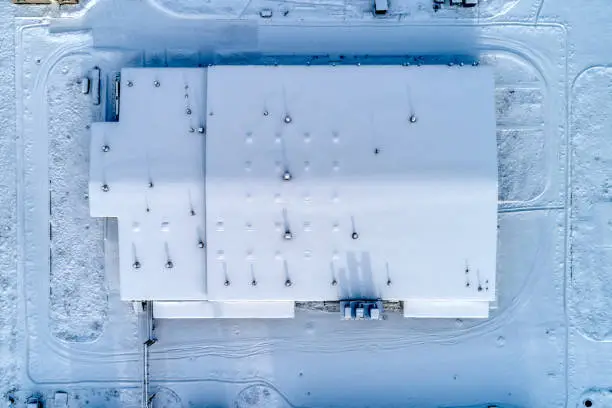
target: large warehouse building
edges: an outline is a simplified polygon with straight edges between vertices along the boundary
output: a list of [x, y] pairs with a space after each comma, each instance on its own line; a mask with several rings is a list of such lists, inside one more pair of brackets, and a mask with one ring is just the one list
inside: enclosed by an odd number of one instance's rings
[[156, 318], [187, 317], [192, 318], [293, 317], [295, 301], [346, 301], [345, 318], [379, 318], [381, 300], [401, 300], [405, 317], [487, 317], [496, 292], [497, 172], [493, 76], [487, 66], [223, 66], [206, 68], [126, 68], [121, 73], [119, 122], [95, 123], [92, 129], [90, 195], [92, 217], [118, 217], [121, 297], [127, 301], [153, 301]]

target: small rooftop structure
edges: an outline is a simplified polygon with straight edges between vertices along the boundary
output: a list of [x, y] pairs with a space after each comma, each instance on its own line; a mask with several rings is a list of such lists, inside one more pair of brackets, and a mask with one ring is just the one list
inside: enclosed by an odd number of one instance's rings
[[223, 66], [197, 69], [123, 69], [121, 76], [121, 114], [119, 123], [96, 123], [92, 128], [90, 196], [92, 217], [118, 217], [121, 297], [125, 300], [153, 300], [156, 317], [292, 317], [294, 301], [314, 301], [378, 299], [403, 301], [406, 317], [486, 317], [495, 293], [497, 218], [497, 160], [492, 73], [487, 67], [303, 66]]

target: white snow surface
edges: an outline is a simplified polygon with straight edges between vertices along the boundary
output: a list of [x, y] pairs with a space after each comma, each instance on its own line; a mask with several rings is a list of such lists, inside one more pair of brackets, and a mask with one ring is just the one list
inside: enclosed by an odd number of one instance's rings
[[[75, 8], [13, 6], [9, 1], [0, 2], [0, 318], [0, 393], [14, 395], [19, 407], [35, 392], [49, 400], [57, 390], [69, 391], [69, 406], [140, 406], [141, 355], [138, 323], [130, 305], [119, 300], [115, 226], [102, 227], [84, 216], [87, 206], [79, 203], [83, 178], [80, 156], [90, 135], [86, 122], [112, 119], [113, 106], [105, 93], [99, 110], [87, 105], [75, 81], [96, 65], [102, 69], [102, 89], [123, 66], [195, 66], [216, 63], [314, 64], [425, 63], [431, 56], [473, 56], [495, 71], [499, 176], [497, 280], [497, 306], [489, 320], [410, 320], [394, 312], [378, 322], [344, 322], [324, 306], [302, 305], [292, 320], [258, 321], [158, 321], [150, 365], [154, 406], [315, 407], [339, 406], [482, 407], [586, 407], [612, 407], [609, 265], [609, 183], [612, 154], [606, 139], [612, 132], [609, 98], [612, 30], [609, 1], [492, 0], [470, 10], [447, 8], [435, 12], [428, 0], [392, 2], [389, 16], [375, 19], [368, 2], [301, 2], [161, 0], [96, 0]], [[58, 223], [58, 241], [49, 238], [49, 223]], [[260, 20], [259, 9], [272, 8], [273, 18]], [[73, 112], [77, 118], [53, 120], [64, 112]], [[104, 273], [99, 268], [100, 247], [104, 248]]]

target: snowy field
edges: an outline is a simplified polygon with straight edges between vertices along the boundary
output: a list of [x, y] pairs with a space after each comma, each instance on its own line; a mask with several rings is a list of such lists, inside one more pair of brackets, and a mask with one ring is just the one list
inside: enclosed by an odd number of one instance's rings
[[[612, 407], [612, 142], [612, 25], [610, 0], [481, 0], [479, 7], [432, 9], [432, 0], [395, 0], [387, 16], [373, 17], [369, 0], [81, 0], [80, 6], [16, 6], [5, 0], [0, 1], [0, 382], [0, 393], [5, 401], [14, 398], [20, 407], [30, 395], [40, 395], [51, 407], [55, 391], [68, 391], [70, 407], [141, 407], [143, 322], [128, 303], [120, 302], [116, 264], [117, 240], [114, 222], [90, 218], [88, 200], [88, 153], [91, 122], [113, 120], [112, 82], [122, 67], [194, 67], [212, 64], [417, 64], [479, 62], [494, 68], [499, 172], [497, 303], [488, 320], [411, 320], [392, 310], [384, 321], [340, 321], [338, 313], [310, 304], [299, 305], [294, 320], [159, 320], [154, 332], [159, 341], [150, 348], [150, 384], [154, 407], [444, 407], [483, 408], [494, 405], [507, 408]], [[91, 95], [82, 95], [79, 81], [96, 66], [102, 70], [102, 104], [93, 105]], [[259, 16], [262, 9], [272, 12], [270, 19]]]

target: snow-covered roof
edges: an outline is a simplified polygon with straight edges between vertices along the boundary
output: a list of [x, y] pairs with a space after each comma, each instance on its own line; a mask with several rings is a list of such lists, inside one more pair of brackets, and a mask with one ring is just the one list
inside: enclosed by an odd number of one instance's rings
[[92, 131], [90, 200], [92, 215], [119, 217], [121, 293], [125, 300], [204, 301], [217, 302], [330, 300], [364, 298], [405, 300], [405, 316], [484, 317], [495, 294], [497, 215], [497, 159], [492, 73], [487, 67], [303, 66], [223, 66], [206, 69], [124, 69], [121, 76], [121, 111], [119, 123], [98, 123]]

